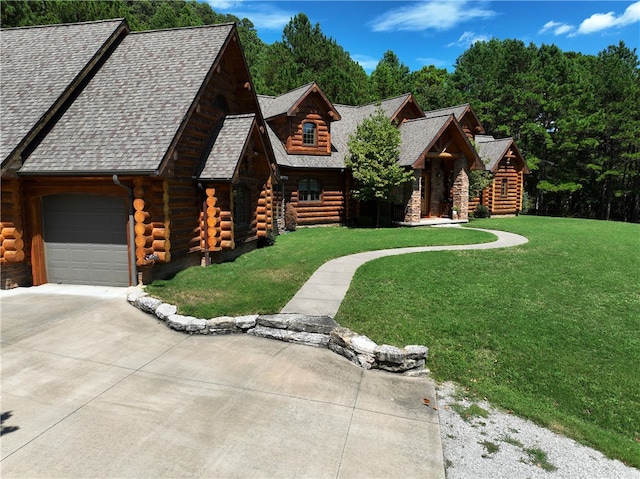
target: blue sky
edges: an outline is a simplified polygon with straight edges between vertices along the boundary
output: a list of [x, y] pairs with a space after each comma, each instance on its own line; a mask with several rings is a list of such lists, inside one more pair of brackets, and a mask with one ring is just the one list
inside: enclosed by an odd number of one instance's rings
[[493, 38], [522, 40], [527, 44], [555, 44], [563, 50], [595, 55], [610, 45], [623, 41], [631, 48], [640, 48], [640, 1], [468, 1], [464, 0], [374, 1], [281, 0], [277, 1], [247, 0], [206, 0], [215, 11], [248, 18], [254, 23], [261, 39], [268, 43], [280, 40], [283, 28], [295, 14], [304, 12], [314, 24], [318, 22], [324, 34], [333, 38], [370, 73], [385, 52], [391, 49], [412, 71], [431, 64], [452, 71], [456, 58], [474, 42]]

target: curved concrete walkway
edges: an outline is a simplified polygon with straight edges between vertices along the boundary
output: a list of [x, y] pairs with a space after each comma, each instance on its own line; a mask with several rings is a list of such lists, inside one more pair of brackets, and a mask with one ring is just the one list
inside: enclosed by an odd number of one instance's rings
[[356, 270], [366, 262], [383, 257], [396, 255], [434, 251], [467, 250], [478, 250], [511, 247], [528, 243], [528, 238], [512, 233], [494, 230], [474, 228], [466, 228], [471, 230], [482, 231], [494, 234], [498, 238], [495, 242], [477, 244], [457, 245], [448, 245], [398, 248], [365, 252], [349, 255], [331, 260], [324, 264], [316, 271], [282, 310], [281, 313], [294, 313], [310, 315], [324, 315], [334, 318], [346, 294]]

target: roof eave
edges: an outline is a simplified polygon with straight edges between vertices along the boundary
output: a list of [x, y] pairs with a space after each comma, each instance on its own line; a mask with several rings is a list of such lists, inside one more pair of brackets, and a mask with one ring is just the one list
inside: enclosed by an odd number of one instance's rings
[[66, 176], [82, 177], [105, 176], [111, 176], [115, 175], [124, 176], [158, 176], [158, 170], [127, 170], [118, 169], [114, 170], [49, 170], [27, 171], [17, 171], [18, 176], [53, 176], [57, 177]]

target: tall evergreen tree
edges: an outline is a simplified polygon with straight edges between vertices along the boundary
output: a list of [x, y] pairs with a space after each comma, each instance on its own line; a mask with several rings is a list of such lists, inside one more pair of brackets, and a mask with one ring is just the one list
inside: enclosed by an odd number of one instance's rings
[[393, 51], [389, 50], [384, 53], [383, 57], [378, 63], [376, 67], [371, 74], [371, 80], [372, 88], [376, 100], [381, 100], [397, 96], [406, 93], [410, 90], [409, 75], [410, 69], [403, 63], [402, 63]]

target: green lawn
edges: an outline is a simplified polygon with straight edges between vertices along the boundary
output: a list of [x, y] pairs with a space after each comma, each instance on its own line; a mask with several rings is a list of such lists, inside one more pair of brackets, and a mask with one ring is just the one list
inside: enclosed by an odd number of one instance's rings
[[[468, 388], [470, 394], [488, 398], [491, 402], [576, 439], [636, 467], [640, 467], [640, 225], [597, 221], [519, 216], [515, 218], [472, 221], [471, 226], [511, 231], [529, 237], [528, 245], [499, 250], [421, 253], [378, 259], [360, 268], [335, 320], [381, 344], [424, 344], [430, 348], [428, 366], [436, 380], [452, 380]], [[244, 255], [232, 263], [183, 271], [170, 281], [158, 281], [146, 288], [151, 294], [179, 306], [180, 313], [202, 317], [278, 312], [317, 267], [329, 259], [357, 252], [390, 247], [481, 242], [494, 240], [494, 236], [470, 230], [433, 228], [365, 230], [338, 228], [309, 228], [278, 237], [276, 245]]]
[[377, 342], [397, 345], [424, 344], [430, 347], [429, 366], [436, 380], [452, 380], [468, 388], [469, 394], [487, 398], [493, 403], [592, 446], [635, 467], [640, 467], [640, 225], [583, 220], [521, 216], [517, 218], [472, 221], [471, 226], [511, 231], [529, 237], [528, 245], [502, 250], [423, 253], [377, 260], [360, 267], [336, 319], [339, 323], [371, 338]]
[[389, 248], [433, 245], [482, 243], [495, 240], [495, 236], [487, 233], [446, 228], [350, 229], [341, 227], [303, 228], [293, 233], [279, 236], [274, 246], [257, 250], [239, 257], [233, 262], [212, 266], [208, 268], [196, 267], [184, 270], [168, 281], [157, 281], [147, 287], [149, 293], [170, 303], [178, 305], [181, 314], [205, 318], [225, 315], [262, 314], [279, 312], [317, 268], [330, 259], [358, 252]]

